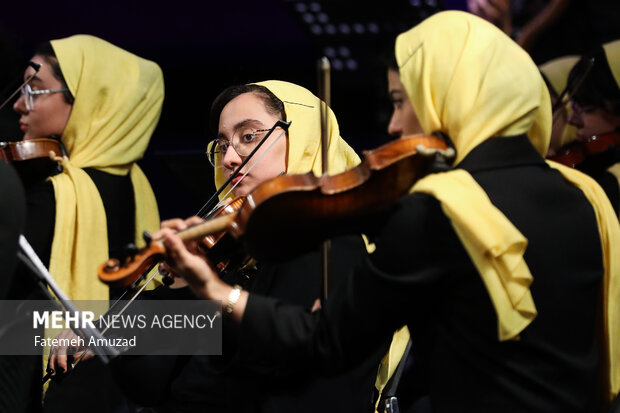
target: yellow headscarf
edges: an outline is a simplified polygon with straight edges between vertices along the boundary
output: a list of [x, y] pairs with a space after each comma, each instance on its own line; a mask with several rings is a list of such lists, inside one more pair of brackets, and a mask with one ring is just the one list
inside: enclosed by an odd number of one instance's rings
[[472, 149], [488, 138], [496, 136], [511, 136], [527, 133], [539, 153], [544, 153], [549, 144], [551, 104], [548, 92], [540, 73], [528, 54], [493, 25], [471, 14], [455, 11], [448, 11], [434, 15], [412, 29], [400, 35], [396, 41], [396, 54], [401, 73], [401, 78], [424, 131], [441, 131], [448, 134], [456, 146], [455, 164], [459, 163]]
[[[292, 83], [276, 80], [255, 83], [267, 88], [284, 103], [287, 120], [291, 122], [288, 132], [288, 151], [287, 174], [299, 174], [313, 171], [316, 176], [321, 176], [321, 151], [320, 100], [308, 90]], [[360, 163], [360, 158], [350, 146], [340, 137], [338, 124], [335, 116], [330, 107], [329, 112], [329, 129], [328, 150], [329, 174], [336, 174], [344, 171]], [[220, 167], [215, 169], [215, 185], [219, 188], [226, 180]]]
[[616, 40], [605, 44], [604, 43], [603, 47], [607, 60], [609, 66], [612, 74], [619, 88], [620, 88], [620, 40]]
[[[569, 74], [571, 70], [579, 60], [579, 56], [565, 56], [548, 61], [539, 67], [551, 85], [556, 96], [559, 97], [566, 87]], [[563, 146], [577, 139], [576, 127], [568, 123], [567, 122], [561, 136], [560, 146]], [[570, 102], [565, 105], [567, 117], [571, 117], [572, 109]]]
[[97, 267], [109, 257], [105, 209], [97, 188], [82, 168], [90, 167], [118, 175], [130, 174], [134, 190], [136, 242], [143, 244], [140, 233], [145, 230], [153, 231], [159, 227], [159, 217], [155, 197], [147, 179], [135, 162], [141, 159], [160, 116], [164, 94], [163, 75], [157, 64], [139, 57], [93, 36], [78, 35], [51, 42], [68, 87], [75, 99], [68, 123], [61, 137], [70, 158], [62, 162], [63, 173], [51, 178], [55, 192], [57, 213], [50, 263], [50, 272], [71, 299], [108, 299], [108, 287], [97, 280]]
[[[425, 132], [442, 131], [449, 135], [457, 150], [457, 164], [480, 143], [494, 136], [508, 136], [526, 133], [533, 145], [542, 156], [546, 153], [550, 134], [551, 108], [548, 92], [540, 73], [526, 53], [493, 25], [471, 14], [455, 11], [448, 11], [434, 15], [409, 31], [400, 35], [396, 42], [396, 54], [402, 81]], [[419, 181], [412, 190], [430, 193], [438, 199], [479, 272], [489, 293], [498, 317], [498, 334], [500, 341], [515, 338], [537, 316], [529, 288], [532, 276], [523, 258], [527, 240], [490, 201], [482, 189], [465, 170], [455, 170], [445, 173], [433, 174]], [[604, 304], [609, 381], [609, 396], [617, 393], [620, 386], [620, 335], [618, 331], [620, 327], [620, 226], [604, 193], [590, 178], [577, 171], [549, 163], [561, 172], [567, 181], [581, 189], [594, 208], [601, 236], [605, 267]]]
[[[547, 151], [551, 122], [551, 108], [549, 94], [539, 71], [526, 52], [493, 25], [473, 15], [463, 12], [449, 11], [436, 14], [396, 39], [396, 56], [402, 82], [410, 98], [424, 132], [443, 131], [449, 135], [456, 148], [458, 163], [474, 148], [485, 140], [495, 136], [511, 136], [527, 133], [541, 155]], [[447, 173], [430, 175], [416, 184], [412, 190], [429, 193], [438, 199], [482, 277], [498, 316], [498, 335], [500, 340], [514, 339], [535, 318], [536, 311], [529, 288], [533, 278], [523, 258], [527, 240], [490, 201], [482, 189], [466, 171], [457, 170]]]
[[574, 66], [579, 60], [579, 56], [570, 55], [572, 56], [565, 56], [550, 60], [540, 66], [540, 69], [547, 78], [552, 87], [555, 94], [559, 96], [566, 87], [569, 73]]

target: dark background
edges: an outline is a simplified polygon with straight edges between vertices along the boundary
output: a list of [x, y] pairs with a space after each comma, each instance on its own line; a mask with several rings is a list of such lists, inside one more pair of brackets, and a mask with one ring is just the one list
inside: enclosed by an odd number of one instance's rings
[[[183, 0], [160, 2], [111, 0], [100, 2], [73, 0], [58, 2], [39, 1], [2, 2], [0, 22], [0, 91], [8, 84], [15, 88], [34, 49], [41, 42], [80, 33], [92, 34], [158, 63], [164, 72], [166, 95], [160, 121], [144, 159], [140, 163], [153, 185], [163, 218], [194, 215], [213, 191], [211, 170], [203, 151], [212, 136], [208, 123], [208, 112], [212, 101], [225, 87], [235, 84], [272, 79], [281, 79], [302, 85], [317, 93], [316, 59], [326, 54], [332, 62], [332, 106], [339, 120], [341, 133], [358, 152], [378, 146], [389, 139], [386, 131], [391, 108], [387, 99], [384, 54], [391, 52], [395, 36], [435, 12], [446, 7], [463, 9], [465, 0], [398, 0], [377, 2], [341, 1], [263, 0], [195, 1]], [[0, 113], [0, 140], [18, 140], [21, 136], [17, 122], [18, 116], [7, 106]]]

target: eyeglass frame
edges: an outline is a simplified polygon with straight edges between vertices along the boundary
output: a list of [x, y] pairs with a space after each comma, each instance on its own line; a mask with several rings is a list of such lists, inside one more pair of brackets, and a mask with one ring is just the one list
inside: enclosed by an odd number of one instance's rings
[[51, 89], [33, 90], [28, 83], [20, 89], [21, 93], [24, 98], [25, 105], [27, 110], [31, 111], [34, 107], [34, 96], [38, 95], [56, 93], [64, 92], [68, 91], [68, 88]]
[[[286, 133], [291, 122], [286, 122], [279, 119], [271, 128], [265, 129], [252, 129], [252, 133], [263, 132], [267, 132], [264, 136], [248, 154], [241, 154], [233, 140], [230, 140], [228, 146], [225, 151], [215, 152], [215, 149], [210, 148], [216, 148], [218, 139], [212, 139], [207, 146], [206, 154], [210, 164], [215, 168], [222, 168], [221, 161], [219, 166], [215, 164], [215, 154], [220, 152], [222, 158], [231, 146], [236, 154], [242, 158], [249, 159], [256, 151], [269, 137], [278, 126], [282, 128]], [[234, 140], [236, 135], [232, 135]]]

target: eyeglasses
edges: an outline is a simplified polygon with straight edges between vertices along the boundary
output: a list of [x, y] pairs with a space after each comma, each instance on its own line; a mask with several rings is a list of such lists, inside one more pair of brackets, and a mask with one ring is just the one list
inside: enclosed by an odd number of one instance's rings
[[68, 91], [68, 88], [53, 89], [33, 90], [28, 84], [21, 88], [21, 92], [24, 97], [25, 104], [26, 108], [30, 111], [34, 108], [34, 97], [37, 95], [64, 92]]
[[210, 162], [213, 166], [218, 168], [222, 166], [222, 159], [231, 145], [240, 158], [249, 156], [259, 143], [263, 141], [268, 135], [268, 133], [278, 125], [274, 125], [274, 128], [266, 129], [254, 129], [243, 127], [235, 132], [231, 140], [221, 138], [215, 139], [208, 144], [206, 153]]

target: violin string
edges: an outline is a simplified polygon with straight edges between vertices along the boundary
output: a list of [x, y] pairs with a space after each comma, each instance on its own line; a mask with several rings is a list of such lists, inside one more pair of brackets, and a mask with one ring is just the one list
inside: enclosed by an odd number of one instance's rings
[[[126, 288], [122, 293], [119, 298], [117, 298], [114, 302], [108, 309], [105, 314], [109, 314], [124, 298], [126, 295], [131, 293], [133, 294], [129, 300], [133, 300], [133, 298], [143, 291], [144, 287], [156, 276], [161, 274], [158, 269], [153, 276], [151, 276], [143, 286], [138, 290], [130, 288]], [[152, 270], [152, 266], [151, 268], [144, 273], [147, 273]]]
[[[158, 268], [143, 284], [139, 289], [134, 292], [132, 296], [128, 299], [126, 305], [115, 315], [122, 315], [132, 302], [135, 301], [138, 296], [148, 285], [157, 275], [161, 275], [161, 274]], [[109, 329], [109, 325], [100, 332], [103, 334]]]
[[594, 58], [588, 58], [582, 61], [585, 68], [580, 76], [576, 78], [573, 84], [567, 84], [561, 93], [552, 109], [552, 113], [555, 115], [556, 112], [559, 112], [559, 109], [567, 104], [579, 90], [582, 84], [588, 76], [594, 65]]
[[[126, 305], [115, 315], [120, 317], [124, 312], [153, 279], [158, 275], [161, 275], [158, 268], [138, 290], [133, 290], [133, 295], [128, 299]], [[105, 315], [108, 315], [111, 311], [122, 299], [129, 290], [130, 289], [126, 289], [121, 296], [121, 298], [117, 299], [113, 305], [106, 311]], [[86, 355], [87, 351], [83, 351], [79, 358], [75, 360], [73, 364], [74, 366], [80, 362], [83, 358]], [[107, 332], [111, 325], [112, 324], [108, 324], [101, 332], [102, 336]]]
[[242, 178], [237, 181], [222, 197], [222, 198], [209, 212], [206, 216], [210, 216], [213, 212], [219, 208], [224, 205], [224, 201], [228, 196], [245, 177], [262, 159], [281, 138], [287, 131], [282, 131], [260, 156], [258, 156], [250, 166], [245, 173], [242, 174]]

